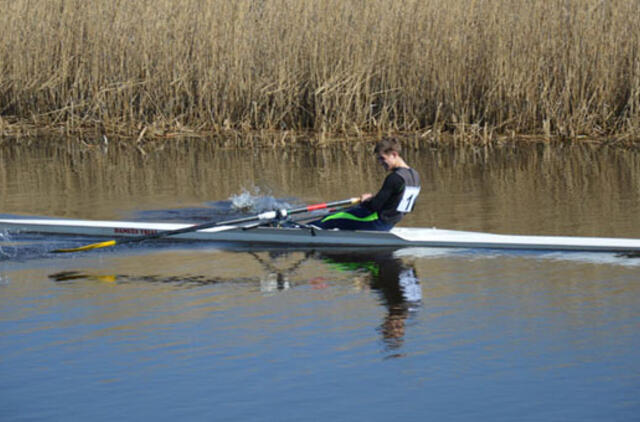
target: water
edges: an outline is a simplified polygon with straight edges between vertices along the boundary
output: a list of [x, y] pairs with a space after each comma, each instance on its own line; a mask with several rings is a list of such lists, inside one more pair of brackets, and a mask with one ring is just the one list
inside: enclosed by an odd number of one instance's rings
[[[176, 242], [150, 243], [62, 256], [49, 254], [53, 239], [0, 235], [0, 416], [2, 420], [136, 419], [255, 420], [528, 420], [534, 421], [599, 420], [633, 421], [640, 412], [640, 364], [637, 358], [640, 293], [640, 259], [607, 254], [506, 252], [417, 248], [367, 251], [356, 250], [232, 249], [218, 245]], [[221, 151], [200, 143], [166, 143], [158, 152], [145, 145], [145, 155], [126, 145], [110, 151], [62, 147], [0, 148], [0, 213], [94, 218], [178, 221], [201, 221], [258, 212], [275, 204], [294, 205], [349, 197], [376, 188], [381, 179], [372, 157], [356, 148], [348, 153], [337, 151]], [[423, 191], [417, 211], [402, 225], [502, 232], [639, 237], [640, 161], [634, 152], [589, 147], [552, 149], [533, 145], [522, 149], [409, 151], [408, 158], [423, 174]]]

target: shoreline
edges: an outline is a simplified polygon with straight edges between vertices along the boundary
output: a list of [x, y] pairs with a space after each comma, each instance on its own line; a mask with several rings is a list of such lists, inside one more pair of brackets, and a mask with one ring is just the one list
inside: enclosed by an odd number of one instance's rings
[[38, 139], [47, 139], [70, 142], [92, 147], [112, 142], [137, 145], [159, 143], [170, 140], [190, 140], [201, 139], [221, 147], [246, 149], [257, 148], [272, 148], [305, 147], [320, 148], [353, 146], [371, 142], [383, 136], [396, 136], [409, 148], [415, 149], [451, 146], [483, 146], [490, 147], [504, 145], [539, 143], [554, 145], [571, 144], [581, 144], [602, 145], [633, 149], [640, 149], [640, 135], [628, 134], [590, 136], [586, 135], [569, 136], [556, 134], [536, 134], [496, 133], [491, 129], [482, 128], [476, 125], [460, 125], [453, 131], [447, 131], [436, 128], [413, 131], [388, 131], [341, 133], [298, 130], [248, 129], [215, 128], [194, 129], [178, 125], [173, 127], [141, 126], [141, 129], [116, 127], [109, 129], [104, 124], [98, 127], [81, 127], [69, 128], [63, 125], [55, 126], [38, 125], [28, 122], [9, 123], [0, 116], [0, 146]]

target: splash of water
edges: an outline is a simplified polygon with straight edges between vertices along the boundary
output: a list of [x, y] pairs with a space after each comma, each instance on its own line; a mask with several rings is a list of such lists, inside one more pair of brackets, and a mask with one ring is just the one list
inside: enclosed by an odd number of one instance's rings
[[278, 199], [271, 195], [263, 193], [258, 187], [253, 187], [252, 192], [244, 188], [242, 192], [236, 195], [232, 195], [229, 199], [233, 210], [242, 212], [253, 213], [259, 213], [265, 211], [284, 208], [290, 208], [291, 204], [284, 200]]
[[4, 231], [0, 231], [0, 260], [7, 259], [11, 259], [17, 257], [17, 248], [12, 244], [12, 240], [8, 232]]
[[49, 249], [42, 242], [43, 238], [39, 235], [27, 235], [20, 233], [12, 233], [8, 231], [0, 231], [0, 262], [7, 261], [23, 261], [36, 258], [40, 258], [47, 255]]

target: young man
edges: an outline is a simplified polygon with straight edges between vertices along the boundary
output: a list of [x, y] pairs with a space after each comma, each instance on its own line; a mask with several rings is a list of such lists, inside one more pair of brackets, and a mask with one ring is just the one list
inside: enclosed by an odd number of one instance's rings
[[360, 205], [328, 216], [311, 224], [322, 229], [361, 230], [370, 230], [387, 231], [400, 221], [402, 217], [413, 209], [420, 190], [420, 179], [418, 174], [414, 169], [410, 168], [400, 155], [401, 151], [401, 146], [398, 140], [394, 138], [384, 138], [375, 145], [374, 153], [377, 159], [388, 173], [380, 190], [375, 196], [370, 193], [362, 194]]

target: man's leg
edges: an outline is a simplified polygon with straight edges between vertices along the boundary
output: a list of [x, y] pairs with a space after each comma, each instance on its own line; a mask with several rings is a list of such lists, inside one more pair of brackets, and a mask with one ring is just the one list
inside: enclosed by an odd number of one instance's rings
[[378, 218], [378, 214], [367, 209], [361, 206], [357, 206], [352, 208], [332, 214], [320, 220], [315, 221], [310, 224], [323, 229], [358, 230], [389, 231], [393, 226], [383, 222]]

